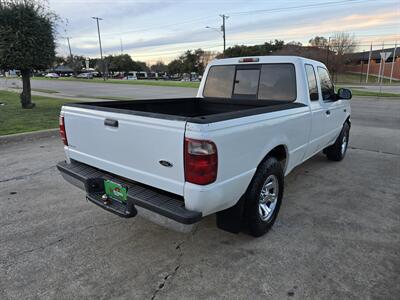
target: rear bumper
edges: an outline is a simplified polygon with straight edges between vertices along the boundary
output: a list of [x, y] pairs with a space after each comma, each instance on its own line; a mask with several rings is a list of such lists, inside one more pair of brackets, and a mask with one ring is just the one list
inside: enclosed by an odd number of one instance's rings
[[[70, 164], [63, 162], [58, 163], [57, 167], [66, 181], [86, 191], [88, 200], [104, 209], [123, 217], [129, 218], [136, 216], [136, 211], [135, 206], [139, 206], [154, 212], [183, 224], [192, 224], [201, 220], [202, 216], [202, 212], [193, 211], [186, 209], [183, 198], [177, 195], [173, 194], [132, 181], [117, 176], [76, 161], [72, 160]], [[108, 179], [127, 187], [128, 191], [127, 199], [126, 203], [122, 203], [116, 200], [111, 199], [105, 204], [101, 197], [104, 193], [104, 187], [103, 183], [104, 179]]]

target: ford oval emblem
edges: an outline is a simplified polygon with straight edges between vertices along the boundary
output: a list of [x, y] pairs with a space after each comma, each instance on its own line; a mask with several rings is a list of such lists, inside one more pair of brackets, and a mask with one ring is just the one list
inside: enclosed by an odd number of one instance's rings
[[162, 166], [171, 168], [172, 166], [173, 168], [173, 164], [165, 160], [160, 160], [159, 162]]

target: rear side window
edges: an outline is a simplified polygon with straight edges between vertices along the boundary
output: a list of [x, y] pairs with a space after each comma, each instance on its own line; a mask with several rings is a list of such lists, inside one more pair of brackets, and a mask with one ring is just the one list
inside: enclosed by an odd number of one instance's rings
[[311, 101], [315, 101], [319, 99], [318, 90], [315, 72], [313, 66], [309, 64], [306, 64], [305, 67], [308, 84], [309, 92], [309, 96]]
[[334, 88], [332, 83], [328, 72], [325, 68], [319, 67], [317, 67], [319, 78], [320, 79], [321, 91], [323, 99], [324, 100], [333, 100], [334, 96]]
[[296, 81], [295, 68], [293, 64], [264, 64], [261, 68], [260, 82], [259, 87], [258, 95], [258, 99], [265, 100], [271, 100], [294, 101], [296, 98]]
[[211, 67], [208, 73], [206, 82], [203, 94], [206, 97], [229, 98], [231, 97], [232, 93], [233, 86], [235, 73], [235, 66], [215, 66]]
[[259, 69], [237, 69], [236, 73], [234, 89], [234, 96], [249, 96], [256, 97], [258, 88], [258, 84], [260, 71]]

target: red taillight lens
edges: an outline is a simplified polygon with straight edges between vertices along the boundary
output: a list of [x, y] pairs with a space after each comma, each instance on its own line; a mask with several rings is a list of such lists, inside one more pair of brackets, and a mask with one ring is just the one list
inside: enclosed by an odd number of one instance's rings
[[217, 177], [218, 159], [217, 149], [215, 144], [213, 142], [205, 140], [197, 140], [186, 138], [185, 141], [185, 181], [196, 184], [203, 185], [209, 184], [215, 181]]
[[60, 116], [59, 119], [59, 128], [60, 136], [64, 144], [64, 145], [68, 146], [68, 143], [66, 133], [65, 127], [64, 116]]

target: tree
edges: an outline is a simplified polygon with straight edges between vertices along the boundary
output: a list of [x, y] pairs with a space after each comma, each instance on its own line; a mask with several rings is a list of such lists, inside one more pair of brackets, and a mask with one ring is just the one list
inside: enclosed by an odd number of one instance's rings
[[113, 56], [111, 55], [107, 57], [106, 56], [106, 60], [109, 60], [109, 70], [113, 72], [128, 72], [134, 70], [136, 66], [134, 62], [129, 54], [122, 54], [120, 55]]
[[327, 47], [328, 43], [328, 41], [325, 37], [321, 36], [316, 36], [308, 41], [311, 46], [313, 46], [321, 48]]
[[168, 71], [168, 73], [173, 75], [175, 74], [179, 74], [183, 73], [183, 64], [181, 60], [179, 59], [175, 59], [170, 62], [167, 67]]
[[67, 59], [65, 57], [61, 56], [55, 56], [53, 64], [54, 66], [63, 65], [67, 63]]
[[334, 55], [328, 55], [328, 67], [332, 75], [338, 74], [344, 72], [345, 68], [346, 61], [345, 60], [346, 54], [354, 52], [355, 48], [357, 47], [357, 43], [355, 38], [353, 34], [348, 33], [344, 32], [339, 32], [334, 34], [330, 41], [331, 41], [329, 48], [333, 51]]
[[334, 34], [333, 38], [331, 39], [330, 48], [334, 51], [335, 51], [337, 55], [343, 55], [345, 54], [354, 52], [355, 48], [356, 48], [357, 44], [354, 34], [352, 34], [344, 32], [339, 32]]
[[[232, 47], [227, 48], [225, 52], [225, 57], [233, 57], [250, 56], [254, 56], [269, 55], [273, 52], [282, 49], [284, 42], [280, 40], [275, 40], [274, 42], [270, 41], [271, 42], [266, 42], [263, 44], [256, 45], [250, 46], [240, 45], [236, 45]], [[222, 54], [221, 54], [216, 57], [221, 58], [222, 58]]]
[[18, 69], [21, 71], [23, 86], [23, 90], [20, 96], [21, 102], [23, 108], [32, 108], [35, 106], [31, 99], [30, 74], [33, 69], [41, 70], [49, 67], [54, 62], [55, 54], [54, 28], [56, 19], [55, 15], [47, 10], [41, 1], [27, 0], [0, 0], [0, 68], [9, 69]]
[[138, 61], [134, 61], [134, 66], [135, 66], [133, 70], [138, 71], [143, 71], [147, 72], [150, 71], [150, 70], [146, 63], [144, 62]]
[[289, 42], [285, 45], [290, 45], [302, 47], [302, 43], [297, 41], [291, 41]]
[[77, 73], [81, 71], [86, 59], [85, 57], [77, 55], [72, 56], [74, 57], [68, 56], [66, 64], [67, 65], [73, 70], [75, 77]]
[[150, 70], [153, 72], [162, 73], [167, 72], [168, 68], [167, 65], [165, 65], [162, 61], [158, 61], [158, 62], [150, 67]]

